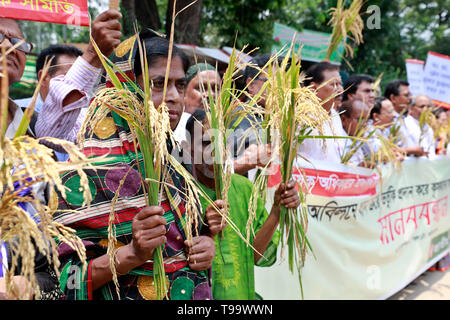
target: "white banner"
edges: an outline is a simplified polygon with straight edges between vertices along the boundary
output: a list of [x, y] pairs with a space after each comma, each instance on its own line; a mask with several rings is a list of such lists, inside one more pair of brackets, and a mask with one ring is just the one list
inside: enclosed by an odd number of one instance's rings
[[420, 60], [412, 59], [407, 59], [405, 64], [406, 68], [407, 78], [409, 84], [409, 88], [413, 96], [425, 94], [424, 77], [424, 61]]
[[[412, 159], [403, 162], [400, 172], [387, 167], [382, 170], [374, 191], [373, 186], [375, 171], [360, 168], [354, 169], [344, 166], [336, 166], [332, 169], [313, 164], [321, 170], [311, 169], [306, 171], [306, 183], [317, 184], [307, 198], [309, 224], [307, 234], [315, 256], [309, 253], [302, 271], [303, 290], [305, 299], [385, 299], [402, 289], [450, 250], [450, 157], [438, 157], [434, 160]], [[301, 298], [298, 276], [290, 273], [286, 256], [282, 256], [279, 248], [277, 262], [271, 267], [257, 267], [255, 273], [256, 291], [263, 299], [288, 300]], [[272, 181], [272, 188], [277, 183], [276, 176]], [[355, 195], [355, 190], [361, 190], [360, 195]], [[334, 192], [337, 196], [331, 196], [328, 192]], [[305, 180], [297, 175], [298, 180]], [[312, 174], [316, 170], [317, 174]]]
[[432, 52], [429, 52], [424, 70], [424, 76], [425, 92], [431, 99], [450, 104], [450, 56], [448, 56]]

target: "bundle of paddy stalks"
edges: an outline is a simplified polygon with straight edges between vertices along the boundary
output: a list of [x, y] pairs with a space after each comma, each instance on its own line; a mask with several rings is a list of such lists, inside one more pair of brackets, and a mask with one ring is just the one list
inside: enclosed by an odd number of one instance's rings
[[389, 164], [394, 170], [400, 171], [402, 162], [406, 155], [403, 149], [398, 145], [401, 141], [400, 128], [399, 119], [390, 126], [388, 135], [386, 136], [376, 129], [382, 130], [386, 128], [382, 126], [375, 127], [375, 133], [372, 137], [378, 141], [379, 146], [377, 152], [372, 152], [365, 160], [367, 167], [374, 168], [378, 171], [381, 178], [381, 169], [382, 165]]
[[[352, 137], [352, 141], [345, 153], [341, 157], [341, 164], [348, 164], [352, 159], [355, 154], [362, 149], [363, 145], [367, 144], [368, 140], [376, 133], [376, 128], [367, 126], [367, 122], [365, 118], [364, 120], [361, 113], [361, 117], [358, 120], [357, 125], [354, 136]], [[364, 161], [363, 157], [361, 160]], [[360, 163], [355, 164], [359, 165]]]
[[419, 125], [422, 132], [420, 139], [420, 141], [422, 140], [424, 131], [425, 131], [427, 127], [426, 126], [430, 127], [434, 132], [434, 134], [436, 139], [436, 134], [439, 129], [440, 125], [437, 120], [434, 114], [435, 109], [438, 109], [436, 108], [431, 106], [429, 107], [425, 107], [421, 114], [419, 118]]
[[[230, 186], [233, 167], [233, 159], [230, 150], [227, 146], [231, 136], [236, 128], [241, 122], [253, 109], [256, 102], [255, 99], [249, 100], [244, 107], [238, 97], [243, 93], [235, 87], [235, 79], [240, 72], [247, 66], [244, 60], [249, 54], [239, 53], [239, 55], [234, 47], [227, 68], [223, 76], [220, 87], [215, 89], [216, 91], [213, 96], [210, 86], [200, 89], [208, 93], [208, 101], [204, 101], [204, 108], [206, 112], [206, 127], [211, 139], [215, 186], [217, 198], [223, 200], [227, 204], [228, 191]], [[248, 134], [249, 132], [243, 133]]]
[[[65, 198], [66, 190], [62, 183], [60, 175], [68, 170], [76, 170], [80, 175], [82, 188], [79, 192], [83, 194], [85, 204], [89, 205], [91, 198], [88, 186], [88, 180], [82, 169], [89, 168], [94, 168], [92, 160], [88, 160], [73, 143], [53, 138], [46, 138], [36, 139], [26, 134], [35, 105], [40, 86], [39, 81], [30, 105], [26, 110], [14, 138], [10, 139], [6, 136], [9, 93], [6, 57], [8, 53], [3, 48], [0, 60], [2, 67], [0, 75], [1, 86], [0, 109], [0, 157], [1, 161], [0, 180], [0, 242], [7, 243], [10, 250], [8, 259], [10, 264], [5, 273], [6, 293], [9, 299], [25, 299], [31, 296], [38, 300], [41, 295], [35, 273], [35, 257], [36, 251], [45, 256], [58, 277], [60, 275], [57, 248], [59, 243], [64, 242], [75, 250], [86, 268], [86, 256], [84, 247], [80, 239], [76, 235], [74, 230], [54, 221], [53, 216], [57, 209], [57, 200], [56, 193], [51, 191], [57, 189]], [[62, 146], [70, 157], [70, 162], [59, 162], [55, 160], [53, 151], [42, 143], [43, 140]], [[41, 201], [41, 194], [36, 191], [45, 187], [50, 191], [50, 199], [47, 204]], [[18, 289], [13, 280], [16, 275], [25, 278], [25, 285], [23, 290]], [[43, 69], [44, 78], [51, 62], [48, 62]], [[8, 263], [8, 261], [1, 261], [0, 266]]]
[[[319, 99], [312, 88], [303, 86], [304, 78], [301, 71], [300, 53], [296, 53], [292, 45], [281, 63], [274, 63], [276, 56], [268, 64], [266, 95], [266, 105], [262, 127], [264, 138], [271, 143], [272, 159], [255, 180], [255, 193], [252, 197], [253, 201], [258, 191], [263, 197], [267, 190], [267, 182], [270, 171], [270, 164], [278, 162], [280, 166], [282, 181], [286, 185], [292, 177], [293, 166], [297, 158], [302, 156], [298, 154], [299, 147], [306, 139], [313, 138], [319, 139], [327, 137], [323, 135], [323, 126], [326, 121], [331, 121], [328, 112], [321, 106], [324, 102]], [[280, 231], [282, 247], [282, 254], [287, 247], [290, 271], [294, 273], [294, 265], [298, 273], [301, 290], [303, 298], [303, 291], [301, 279], [301, 269], [304, 264], [308, 247], [312, 253], [312, 248], [306, 236], [308, 223], [306, 201], [306, 186], [299, 186], [299, 196], [301, 203], [298, 209], [288, 209], [282, 206], [280, 216]], [[248, 228], [252, 225], [251, 219], [255, 216], [250, 213]], [[311, 135], [317, 131], [320, 135]]]
[[360, 16], [360, 12], [363, 5], [363, 0], [353, 0], [348, 9], [345, 9], [345, 0], [338, 0], [336, 7], [330, 9], [331, 17], [329, 24], [332, 25], [332, 31], [329, 46], [326, 53], [326, 60], [330, 60], [332, 55], [337, 49], [342, 42], [346, 43], [344, 45], [346, 56], [350, 56], [353, 57], [353, 48], [351, 44], [347, 42], [347, 38], [353, 40], [356, 45], [358, 45], [363, 42], [362, 32], [364, 28], [364, 22]]

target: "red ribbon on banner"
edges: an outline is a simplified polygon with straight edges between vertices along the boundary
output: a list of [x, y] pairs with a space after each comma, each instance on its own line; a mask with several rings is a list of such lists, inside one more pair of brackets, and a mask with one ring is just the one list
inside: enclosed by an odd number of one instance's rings
[[[376, 173], [369, 175], [363, 175], [352, 173], [312, 169], [304, 169], [294, 167], [292, 173], [292, 178], [301, 184], [303, 191], [310, 190], [311, 194], [320, 196], [333, 197], [339, 196], [342, 197], [367, 196], [374, 196], [377, 192], [377, 185], [379, 182], [379, 177]], [[281, 174], [279, 165], [272, 164], [270, 168], [268, 183], [268, 188], [273, 188], [282, 182]]]
[[89, 26], [89, 17], [87, 0], [0, 0], [0, 17], [21, 20], [27, 20], [54, 23], [83, 26]]

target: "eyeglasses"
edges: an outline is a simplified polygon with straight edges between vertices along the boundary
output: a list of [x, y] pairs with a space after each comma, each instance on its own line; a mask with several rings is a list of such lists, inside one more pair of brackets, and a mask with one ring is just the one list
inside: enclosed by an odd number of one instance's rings
[[25, 53], [29, 53], [32, 51], [33, 47], [33, 46], [31, 43], [24, 41], [25, 40], [17, 37], [13, 37], [5, 34], [0, 33], [0, 44], [3, 42], [6, 37], [11, 43], [14, 46], [20, 43], [22, 43], [21, 44], [17, 46], [17, 49]]

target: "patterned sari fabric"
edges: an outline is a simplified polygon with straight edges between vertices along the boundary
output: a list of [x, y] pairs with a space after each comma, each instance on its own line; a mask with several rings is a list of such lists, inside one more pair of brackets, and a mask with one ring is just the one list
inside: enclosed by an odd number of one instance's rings
[[[61, 288], [65, 293], [67, 299], [156, 299], [156, 291], [153, 284], [153, 266], [151, 260], [126, 274], [118, 276], [120, 296], [117, 296], [114, 283], [110, 282], [93, 292], [91, 284], [91, 264], [92, 260], [106, 253], [108, 244], [108, 222], [113, 203], [115, 215], [114, 225], [117, 242], [116, 247], [128, 244], [132, 239], [132, 219], [146, 204], [146, 195], [140, 172], [144, 172], [143, 158], [140, 151], [136, 150], [128, 123], [118, 115], [111, 112], [98, 128], [93, 130], [92, 139], [88, 128], [82, 152], [91, 157], [96, 157], [107, 154], [107, 160], [100, 165], [108, 167], [102, 170], [85, 170], [89, 177], [89, 186], [93, 200], [90, 207], [82, 207], [83, 201], [79, 175], [75, 172], [68, 172], [63, 175], [64, 185], [69, 189], [65, 200], [60, 197], [59, 210], [74, 210], [78, 212], [63, 212], [56, 215], [56, 220], [75, 229], [78, 236], [84, 241], [87, 257], [87, 268], [83, 269], [77, 254], [67, 244], [61, 244], [59, 250], [61, 265]], [[210, 270], [195, 272], [189, 268], [184, 243], [186, 235], [183, 229], [185, 215], [184, 180], [172, 167], [168, 167], [169, 177], [167, 182], [176, 188], [169, 187], [170, 197], [163, 192], [160, 197], [166, 220], [167, 240], [163, 249], [164, 264], [169, 289], [168, 299], [212, 299], [210, 282], [208, 274]], [[137, 43], [132, 37], [117, 48], [113, 61], [134, 81], [133, 64]], [[202, 225], [194, 226], [193, 234], [201, 234]], [[105, 86], [113, 86], [107, 80]]]

